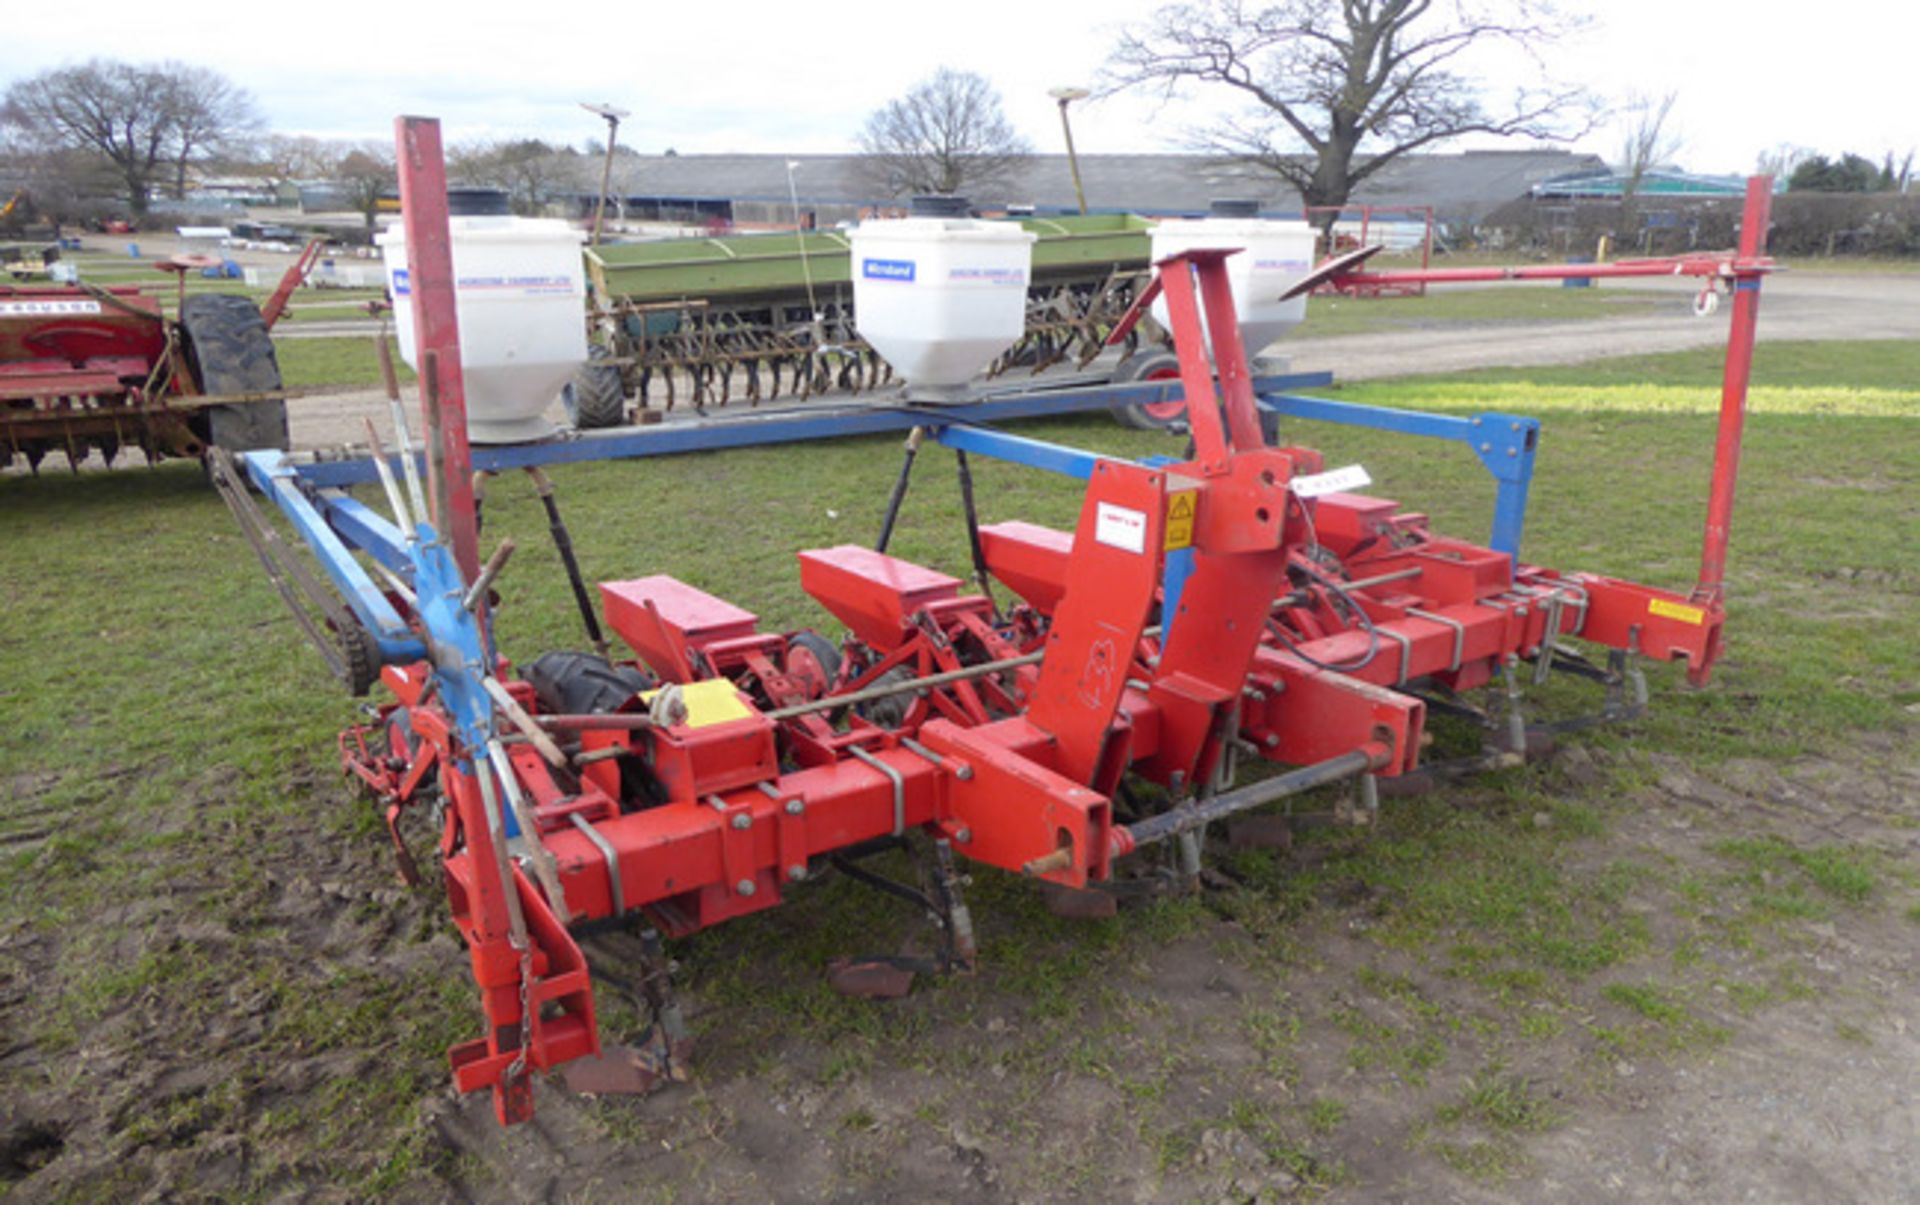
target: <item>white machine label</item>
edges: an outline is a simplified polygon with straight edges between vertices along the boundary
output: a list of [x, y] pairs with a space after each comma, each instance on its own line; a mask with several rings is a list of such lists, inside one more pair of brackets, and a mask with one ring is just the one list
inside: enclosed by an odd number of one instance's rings
[[1097, 505], [1095, 538], [1099, 543], [1137, 554], [1145, 552], [1147, 520], [1144, 512], [1100, 501]]
[[1355, 464], [1311, 475], [1293, 478], [1289, 484], [1295, 496], [1303, 498], [1314, 498], [1328, 494], [1361, 488], [1371, 484], [1372, 479], [1363, 466]]
[[471, 276], [458, 278], [456, 288], [461, 291], [510, 291], [538, 295], [572, 292], [573, 282], [569, 276], [554, 276]]
[[49, 299], [45, 300], [0, 301], [0, 317], [36, 316], [78, 314], [98, 314], [102, 312], [101, 303], [95, 300], [70, 300]]
[[916, 277], [916, 262], [911, 260], [896, 260], [864, 258], [862, 262], [862, 278], [873, 280], [908, 283], [914, 282]]
[[1026, 284], [1026, 272], [1019, 268], [981, 267], [953, 267], [949, 273], [949, 280], [952, 284], [991, 287], [1013, 287], [1024, 288]]

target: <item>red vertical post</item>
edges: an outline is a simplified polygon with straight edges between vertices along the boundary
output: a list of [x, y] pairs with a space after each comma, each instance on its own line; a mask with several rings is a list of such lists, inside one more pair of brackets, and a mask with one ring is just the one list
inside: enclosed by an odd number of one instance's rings
[[434, 431], [433, 412], [437, 403], [446, 512], [438, 516], [464, 578], [473, 582], [479, 571], [476, 512], [461, 363], [444, 160], [440, 124], [437, 119], [405, 116], [396, 119], [397, 169], [406, 241], [416, 349], [421, 377], [423, 430]]
[[1694, 602], [1715, 607], [1724, 601], [1726, 559], [1755, 342], [1766, 235], [1770, 217], [1772, 179], [1756, 175], [1748, 180], [1733, 283], [1734, 306], [1723, 378], [1720, 415], [1698, 584], [1691, 595]]
[[1189, 428], [1194, 442], [1194, 457], [1206, 473], [1224, 472], [1229, 449], [1207, 356], [1207, 346], [1193, 279], [1193, 262], [1196, 255], [1220, 254], [1216, 252], [1187, 252], [1159, 262], [1157, 280], [1166, 300], [1170, 330], [1178, 360]]
[[1251, 384], [1250, 370], [1236, 313], [1231, 284], [1225, 264], [1227, 256], [1236, 252], [1196, 253], [1194, 263], [1228, 430], [1234, 450], [1245, 451], [1261, 448], [1264, 443]]

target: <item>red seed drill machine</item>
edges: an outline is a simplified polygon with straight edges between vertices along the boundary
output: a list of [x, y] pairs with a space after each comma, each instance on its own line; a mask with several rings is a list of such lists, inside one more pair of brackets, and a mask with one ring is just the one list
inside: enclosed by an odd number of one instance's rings
[[[1087, 488], [1073, 531], [1013, 521], [979, 525], [966, 495], [975, 580], [958, 580], [872, 548], [844, 545], [798, 553], [803, 587], [848, 630], [844, 640], [761, 630], [756, 615], [666, 575], [601, 582], [596, 616], [549, 492], [542, 491], [591, 638], [605, 651], [600, 617], [635, 657], [552, 654], [515, 668], [495, 648], [488, 592], [512, 545], [479, 559], [438, 123], [405, 117], [397, 127], [428, 445], [418, 455], [396, 403], [397, 457], [374, 450], [392, 515], [384, 517], [277, 451], [215, 457], [214, 473], [280, 586], [346, 677], [391, 691], [375, 722], [342, 734], [344, 768], [379, 797], [411, 876], [398, 818], [417, 804], [440, 808], [439, 868], [486, 1016], [482, 1035], [450, 1051], [459, 1088], [491, 1091], [502, 1123], [531, 1116], [533, 1073], [602, 1058], [589, 970], [576, 933], [624, 921], [658, 942], [768, 908], [827, 869], [911, 840], [925, 859], [922, 891], [890, 883], [939, 919], [939, 954], [918, 970], [967, 968], [976, 954], [955, 856], [1042, 881], [1073, 900], [1129, 877], [1191, 883], [1206, 826], [1322, 785], [1353, 779], [1357, 810], [1377, 808], [1378, 784], [1419, 774], [1429, 704], [1488, 687], [1489, 760], [1514, 764], [1529, 746], [1521, 679], [1557, 668], [1601, 683], [1608, 717], [1636, 715], [1646, 700], [1638, 660], [1685, 661], [1691, 681], [1704, 684], [1722, 648], [1724, 568], [1770, 196], [1763, 181], [1750, 189], [1739, 252], [1632, 263], [1491, 272], [1499, 276], [1684, 274], [1732, 288], [1735, 310], [1699, 584], [1689, 594], [1523, 563], [1513, 553], [1432, 532], [1424, 516], [1360, 492], [1311, 447], [1271, 446], [1235, 320], [1222, 249], [1170, 257], [1113, 338], [1165, 293], [1181, 378], [1133, 390], [1177, 389], [1189, 402], [1190, 453], [1142, 464], [1041, 443], [971, 423], [963, 406], [907, 419], [963, 457], [986, 454], [1084, 478]], [[639, 1079], [677, 1075], [687, 1049], [661, 957], [643, 992], [654, 1016]], [[243, 477], [283, 510], [345, 601], [288, 556], [242, 485]], [[844, 988], [885, 993], [901, 966], [842, 967]], [[1227, 769], [1236, 755], [1270, 762], [1278, 771], [1242, 784]], [[1341, 260], [1299, 284], [1362, 278], [1357, 262]], [[1003, 609], [989, 591], [995, 578], [1018, 599]], [[1158, 845], [1170, 854], [1142, 871], [1140, 853]]]

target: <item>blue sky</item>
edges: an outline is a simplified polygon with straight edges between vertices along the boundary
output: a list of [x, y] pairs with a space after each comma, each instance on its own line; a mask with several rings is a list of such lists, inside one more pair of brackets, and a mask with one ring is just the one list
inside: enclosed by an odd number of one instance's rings
[[[1038, 4], [983, 0], [939, 6], [848, 0], [836, 5], [500, 5], [491, 17], [470, 1], [372, 4], [361, 0], [247, 8], [244, 16], [190, 16], [140, 0], [91, 0], [83, 19], [13, 21], [0, 80], [95, 56], [140, 60], [172, 57], [213, 67], [252, 91], [273, 128], [332, 137], [390, 138], [392, 116], [404, 112], [440, 116], [451, 139], [524, 134], [577, 143], [605, 128], [575, 102], [602, 99], [633, 111], [621, 140], [644, 151], [848, 151], [865, 114], [942, 65], [980, 72], [999, 87], [1009, 116], [1039, 150], [1061, 150], [1057, 111], [1047, 89], [1094, 80], [1120, 22], [1140, 19], [1155, 6], [1142, 0]], [[1902, 98], [1920, 37], [1920, 12], [1884, 0], [1830, 0], [1820, 6], [1692, 0], [1594, 0], [1592, 28], [1547, 55], [1551, 69], [1617, 101], [1634, 92], [1680, 92], [1673, 119], [1685, 140], [1679, 160], [1696, 171], [1747, 172], [1759, 151], [1782, 142], [1878, 155], [1920, 145], [1920, 121]], [[1180, 150], [1185, 131], [1236, 103], [1203, 91], [1173, 105], [1127, 96], [1074, 106], [1076, 140], [1085, 153]], [[1610, 157], [1618, 148], [1619, 130], [1609, 125], [1576, 145]], [[1512, 84], [1494, 65], [1483, 65], [1492, 89]]]

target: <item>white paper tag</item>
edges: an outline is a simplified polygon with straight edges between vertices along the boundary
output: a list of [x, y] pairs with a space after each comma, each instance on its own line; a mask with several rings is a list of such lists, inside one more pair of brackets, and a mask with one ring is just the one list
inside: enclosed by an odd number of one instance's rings
[[98, 314], [102, 312], [101, 302], [92, 300], [37, 299], [33, 300], [0, 302], [0, 316], [39, 316], [73, 314]]
[[1372, 479], [1362, 465], [1354, 464], [1316, 474], [1290, 479], [1289, 485], [1295, 495], [1302, 498], [1314, 498], [1331, 493], [1344, 492], [1364, 487], [1372, 483]]
[[1099, 543], [1138, 554], [1145, 550], [1147, 520], [1144, 512], [1100, 501], [1097, 505], [1095, 538]]

